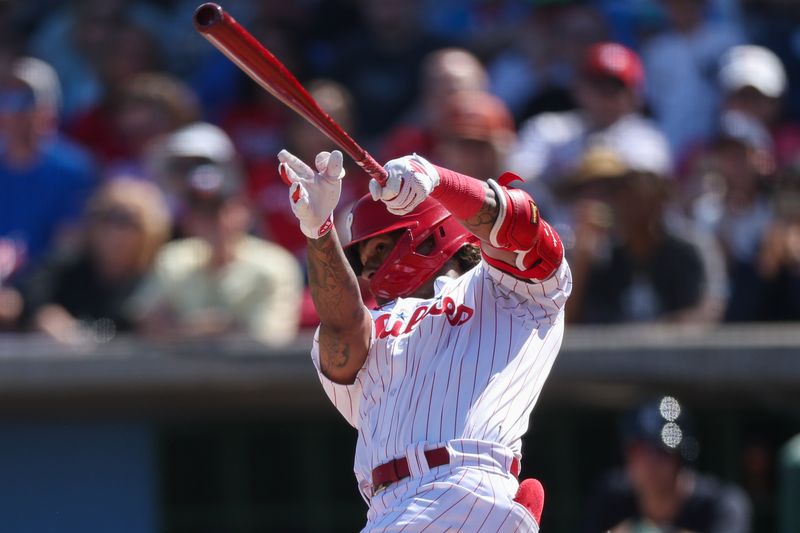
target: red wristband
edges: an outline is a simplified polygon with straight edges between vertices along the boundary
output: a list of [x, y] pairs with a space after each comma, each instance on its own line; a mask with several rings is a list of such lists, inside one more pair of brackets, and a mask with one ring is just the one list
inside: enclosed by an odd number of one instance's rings
[[461, 220], [467, 220], [477, 213], [483, 206], [485, 198], [485, 191], [483, 183], [479, 180], [433, 164], [439, 175], [439, 182], [430, 195], [440, 202], [452, 215]]

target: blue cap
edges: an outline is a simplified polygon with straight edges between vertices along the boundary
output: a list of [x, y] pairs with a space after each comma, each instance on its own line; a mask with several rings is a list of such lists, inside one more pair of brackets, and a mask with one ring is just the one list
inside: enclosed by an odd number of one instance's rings
[[689, 461], [696, 459], [699, 453], [699, 445], [694, 435], [690, 418], [683, 405], [675, 398], [671, 396], [665, 396], [658, 399], [646, 402], [634, 408], [625, 415], [622, 425], [622, 433], [625, 444], [642, 443], [648, 444], [667, 453], [678, 455], [684, 460]]

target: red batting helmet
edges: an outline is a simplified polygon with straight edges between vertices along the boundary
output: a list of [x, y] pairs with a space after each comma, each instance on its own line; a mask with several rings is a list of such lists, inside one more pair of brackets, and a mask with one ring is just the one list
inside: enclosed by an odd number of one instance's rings
[[[348, 218], [351, 237], [344, 251], [356, 273], [360, 274], [362, 268], [356, 244], [376, 236], [399, 231], [404, 232], [386, 259], [370, 279], [370, 290], [378, 297], [389, 299], [408, 296], [414, 292], [440, 270], [449, 259], [466, 243], [477, 244], [478, 240], [459, 223], [443, 206], [433, 199], [426, 199], [411, 213], [404, 215], [395, 215], [388, 212], [382, 202], [375, 201], [367, 194], [355, 203]], [[420, 244], [430, 240], [432, 246], [430, 250], [419, 251]]]

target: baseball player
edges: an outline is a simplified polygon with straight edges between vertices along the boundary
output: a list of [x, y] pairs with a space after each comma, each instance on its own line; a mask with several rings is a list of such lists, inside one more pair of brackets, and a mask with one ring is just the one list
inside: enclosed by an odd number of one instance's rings
[[[291, 206], [308, 241], [309, 285], [321, 321], [311, 353], [323, 387], [334, 405], [359, 433], [354, 468], [361, 493], [369, 505], [364, 532], [475, 531], [498, 532], [537, 531], [542, 493], [526, 500], [518, 495], [522, 434], [561, 345], [564, 325], [564, 305], [572, 287], [559, 236], [539, 216], [536, 204], [525, 192], [507, 187], [511, 175], [484, 182], [434, 165], [415, 154], [387, 162], [388, 179], [384, 185], [371, 180], [370, 192], [351, 209], [351, 239], [344, 250], [331, 223], [343, 177], [341, 152], [322, 152], [315, 158], [316, 171], [285, 150], [279, 154], [279, 172], [290, 185]], [[371, 311], [363, 305], [356, 274], [367, 280], [379, 306]]]

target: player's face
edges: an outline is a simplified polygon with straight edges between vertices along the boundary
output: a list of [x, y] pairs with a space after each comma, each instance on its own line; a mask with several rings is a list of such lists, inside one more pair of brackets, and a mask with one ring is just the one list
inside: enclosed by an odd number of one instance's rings
[[358, 243], [358, 247], [359, 259], [362, 265], [361, 277], [367, 280], [371, 278], [380, 267], [394, 248], [401, 234], [400, 232], [394, 232], [374, 237]]

